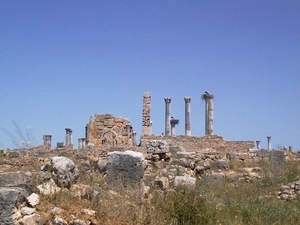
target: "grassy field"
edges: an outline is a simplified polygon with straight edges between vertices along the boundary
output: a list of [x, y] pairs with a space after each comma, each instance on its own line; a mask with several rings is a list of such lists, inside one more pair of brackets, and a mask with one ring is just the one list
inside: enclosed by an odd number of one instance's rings
[[[44, 196], [41, 203], [38, 208], [40, 212], [44, 212], [56, 206], [64, 210], [60, 216], [67, 221], [71, 220], [70, 215], [74, 215], [78, 218], [87, 219], [87, 215], [82, 215], [80, 211], [84, 208], [91, 209], [96, 211], [95, 219], [101, 224], [153, 224], [157, 225], [170, 224], [203, 224], [222, 225], [255, 224], [259, 225], [292, 224], [300, 224], [300, 203], [299, 199], [289, 201], [285, 201], [278, 199], [277, 194], [281, 186], [297, 180], [299, 180], [299, 167], [298, 162], [288, 162], [284, 168], [284, 174], [281, 176], [270, 176], [269, 165], [265, 164], [260, 165], [263, 170], [263, 175], [261, 179], [248, 182], [243, 181], [225, 181], [199, 185], [192, 191], [182, 187], [163, 192], [155, 188], [151, 189], [149, 198], [143, 198], [133, 190], [128, 190], [122, 193], [115, 193], [106, 189], [103, 180], [100, 176], [95, 174], [86, 179], [80, 178], [94, 189], [98, 189], [100, 193], [96, 198], [90, 199], [80, 199], [74, 196], [69, 192], [63, 191], [51, 196]], [[45, 220], [50, 219], [54, 215], [45, 214]]]

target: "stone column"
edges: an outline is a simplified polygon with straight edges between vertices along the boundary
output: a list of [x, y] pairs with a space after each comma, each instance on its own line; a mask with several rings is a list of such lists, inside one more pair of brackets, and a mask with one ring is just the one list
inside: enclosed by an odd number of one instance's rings
[[131, 124], [126, 124], [126, 131], [127, 135], [129, 135], [131, 130]]
[[205, 135], [212, 135], [213, 133], [213, 102], [214, 96], [208, 93], [209, 92], [204, 92], [206, 93], [202, 95], [202, 99], [205, 100]]
[[165, 135], [168, 136], [170, 135], [170, 118], [171, 120], [170, 113], [171, 109], [170, 108], [171, 99], [170, 97], [166, 97], [164, 98], [165, 102]]
[[176, 126], [179, 122], [179, 120], [177, 119], [173, 119], [173, 117], [170, 121], [171, 129], [171, 136], [176, 136], [175, 128], [175, 124]]
[[208, 104], [208, 135], [212, 135], [213, 133], [213, 99], [211, 99], [213, 98], [209, 99]]
[[135, 141], [137, 132], [135, 131], [132, 133], [133, 135], [132, 139], [133, 143], [132, 142], [133, 146], [136, 146], [136, 139]]
[[86, 145], [86, 138], [82, 138], [82, 149], [85, 149]]
[[82, 149], [82, 138], [78, 138], [78, 149]]
[[184, 97], [185, 103], [185, 135], [190, 136], [191, 136], [190, 120], [190, 106], [191, 98], [189, 97]]
[[151, 96], [149, 92], [144, 92], [143, 99], [143, 107], [142, 124], [142, 136], [147, 136], [152, 134], [151, 131], [150, 111], [151, 97]]
[[44, 144], [46, 148], [46, 150], [51, 150], [51, 141], [52, 135], [43, 135]]
[[272, 150], [271, 145], [271, 136], [267, 136], [268, 145], [268, 149], [269, 151]]
[[256, 141], [257, 149], [260, 149], [260, 141]]
[[66, 147], [72, 147], [72, 130], [69, 128], [65, 128], [66, 132]]

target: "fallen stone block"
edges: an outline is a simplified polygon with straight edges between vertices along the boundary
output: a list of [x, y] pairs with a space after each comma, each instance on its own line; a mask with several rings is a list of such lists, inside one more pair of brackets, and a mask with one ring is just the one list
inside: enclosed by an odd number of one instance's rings
[[118, 152], [120, 151], [116, 151], [108, 153], [107, 158], [107, 171], [106, 182], [109, 189], [113, 190], [118, 191], [125, 188], [132, 187], [136, 188], [137, 187], [141, 187], [142, 181], [144, 175], [144, 171], [146, 166], [145, 160], [145, 156], [141, 153], [132, 151]]

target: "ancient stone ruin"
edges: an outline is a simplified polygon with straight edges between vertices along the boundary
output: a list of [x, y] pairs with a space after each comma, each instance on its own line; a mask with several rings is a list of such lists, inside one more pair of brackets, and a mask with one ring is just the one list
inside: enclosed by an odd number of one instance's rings
[[88, 124], [87, 123], [86, 136], [86, 141], [89, 146], [97, 146], [95, 147], [104, 146], [131, 146], [135, 145], [135, 133], [131, 124], [129, 120], [120, 117], [116, 117], [111, 114], [95, 114], [93, 117], [92, 115]]

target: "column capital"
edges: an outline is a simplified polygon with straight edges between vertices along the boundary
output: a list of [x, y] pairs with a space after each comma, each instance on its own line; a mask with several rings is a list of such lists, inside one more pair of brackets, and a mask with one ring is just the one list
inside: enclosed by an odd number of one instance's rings
[[67, 134], [68, 133], [72, 133], [72, 129], [68, 128], [65, 128]]
[[185, 104], [186, 103], [190, 103], [191, 101], [191, 97], [184, 97]]
[[166, 97], [164, 98], [165, 102], [166, 103], [171, 103], [171, 98], [170, 97]]

